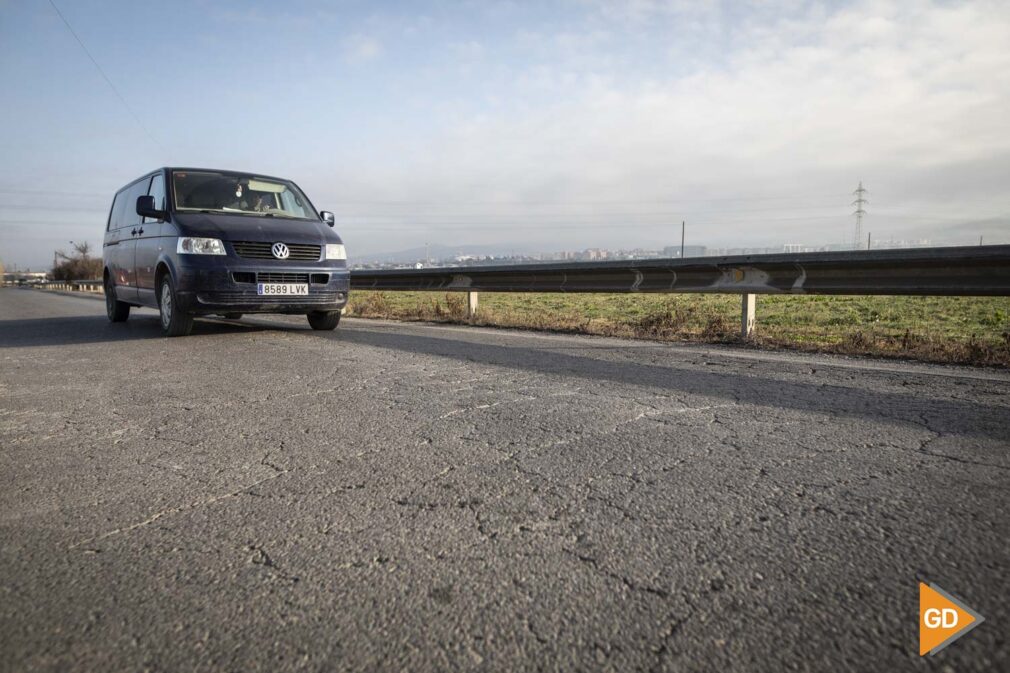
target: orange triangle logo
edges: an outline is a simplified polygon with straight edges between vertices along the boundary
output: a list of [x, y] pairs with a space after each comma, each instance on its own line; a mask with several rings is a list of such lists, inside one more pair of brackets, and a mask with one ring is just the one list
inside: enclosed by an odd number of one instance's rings
[[919, 582], [919, 650], [920, 656], [927, 654], [933, 655], [980, 624], [984, 618], [955, 597], [934, 584], [927, 585]]

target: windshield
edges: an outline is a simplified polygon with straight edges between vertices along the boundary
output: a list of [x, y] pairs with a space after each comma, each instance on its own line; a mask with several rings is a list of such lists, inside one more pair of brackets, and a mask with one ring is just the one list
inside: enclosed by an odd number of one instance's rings
[[218, 172], [194, 171], [173, 171], [174, 204], [177, 211], [214, 212], [255, 216], [318, 219], [317, 215], [305, 197], [294, 184], [286, 181]]

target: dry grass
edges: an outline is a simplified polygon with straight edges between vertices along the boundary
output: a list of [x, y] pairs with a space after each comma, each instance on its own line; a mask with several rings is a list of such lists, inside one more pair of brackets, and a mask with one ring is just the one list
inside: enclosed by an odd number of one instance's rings
[[[847, 297], [768, 295], [757, 298], [758, 334], [751, 345], [846, 354], [907, 358], [932, 362], [1010, 366], [1010, 298], [924, 297]], [[671, 341], [710, 343], [738, 343], [740, 297], [732, 295], [698, 295], [481, 293], [478, 316], [468, 318], [464, 293], [354, 292], [347, 313], [361, 317], [444, 322]]]

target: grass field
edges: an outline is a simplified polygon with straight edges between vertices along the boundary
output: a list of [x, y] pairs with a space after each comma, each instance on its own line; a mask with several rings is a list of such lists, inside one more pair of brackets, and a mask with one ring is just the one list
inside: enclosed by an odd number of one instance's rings
[[[753, 345], [815, 351], [912, 358], [927, 361], [1010, 366], [1010, 298], [818, 296], [786, 295], [759, 295], [757, 302], [758, 332]], [[574, 294], [480, 293], [478, 316], [467, 318], [464, 293], [404, 292], [353, 292], [347, 314], [364, 317], [461, 323], [676, 341], [729, 343], [739, 341], [740, 299], [737, 295], [663, 294]]]

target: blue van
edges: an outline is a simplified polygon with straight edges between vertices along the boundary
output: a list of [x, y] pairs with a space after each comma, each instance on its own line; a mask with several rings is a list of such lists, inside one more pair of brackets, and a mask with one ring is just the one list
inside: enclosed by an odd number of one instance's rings
[[206, 169], [160, 168], [132, 182], [116, 193], [107, 224], [103, 245], [104, 288], [108, 318], [113, 322], [125, 322], [133, 305], [159, 309], [163, 333], [170, 337], [190, 334], [195, 316], [212, 314], [235, 320], [248, 313], [305, 314], [312, 329], [335, 330], [348, 297], [349, 279], [344, 245], [334, 230], [334, 214], [317, 210], [292, 181], [255, 174]]

